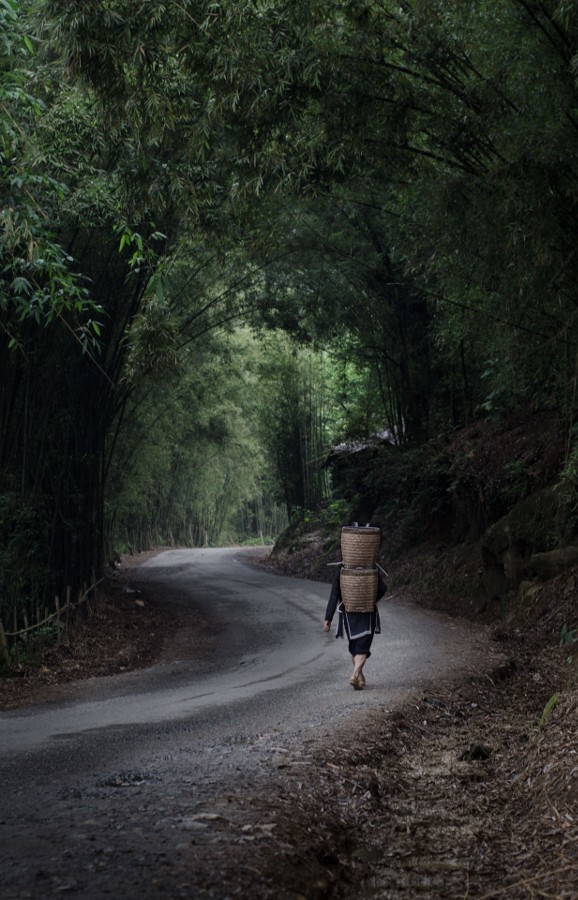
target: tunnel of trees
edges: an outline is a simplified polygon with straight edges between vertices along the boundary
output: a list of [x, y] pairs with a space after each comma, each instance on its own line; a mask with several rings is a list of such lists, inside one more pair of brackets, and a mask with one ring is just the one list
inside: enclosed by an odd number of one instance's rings
[[288, 0], [0, 0], [0, 190], [1, 194], [0, 347], [0, 618], [10, 622], [94, 581], [113, 552], [167, 541], [192, 545], [272, 538], [297, 514], [332, 496], [324, 460], [332, 445], [388, 431], [399, 454], [477, 418], [527, 406], [555, 408], [567, 439], [568, 466], [573, 465], [578, 359], [578, 23], [575, 4], [567, 0], [322, 0], [311, 4]]

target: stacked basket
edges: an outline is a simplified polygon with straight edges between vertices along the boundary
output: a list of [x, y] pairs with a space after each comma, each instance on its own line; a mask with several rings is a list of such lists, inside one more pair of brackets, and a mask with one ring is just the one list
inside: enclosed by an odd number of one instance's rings
[[374, 609], [377, 597], [378, 583], [378, 574], [376, 564], [379, 552], [381, 533], [379, 528], [368, 526], [363, 527], [353, 526], [344, 526], [341, 533], [341, 547], [343, 564], [340, 574], [340, 585], [343, 602], [347, 612], [370, 612]]

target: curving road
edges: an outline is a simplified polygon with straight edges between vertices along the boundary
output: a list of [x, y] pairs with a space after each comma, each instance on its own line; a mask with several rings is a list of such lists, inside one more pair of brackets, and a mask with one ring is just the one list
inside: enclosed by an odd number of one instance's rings
[[170, 896], [191, 896], [177, 887], [179, 866], [183, 866], [191, 886], [190, 842], [174, 841], [181, 830], [207, 824], [199, 816], [217, 815], [224, 796], [248, 797], [280, 754], [301, 755], [305, 746], [329, 734], [344, 717], [362, 723], [367, 712], [388, 709], [436, 678], [467, 668], [483, 651], [485, 643], [482, 632], [386, 598], [380, 604], [383, 634], [374, 638], [374, 652], [366, 667], [368, 688], [355, 693], [346, 682], [351, 671], [346, 643], [322, 632], [322, 620], [329, 589], [325, 584], [273, 575], [250, 567], [243, 551], [231, 549], [168, 550], [141, 566], [143, 590], [156, 591], [188, 612], [190, 625], [178, 634], [164, 662], [144, 671], [83, 682], [60, 688], [48, 705], [0, 714], [0, 898], [70, 896], [98, 898], [112, 893], [124, 897], [156, 897], [149, 867], [160, 865], [158, 857], [141, 854], [153, 831], [160, 861], [168, 859], [175, 881]]

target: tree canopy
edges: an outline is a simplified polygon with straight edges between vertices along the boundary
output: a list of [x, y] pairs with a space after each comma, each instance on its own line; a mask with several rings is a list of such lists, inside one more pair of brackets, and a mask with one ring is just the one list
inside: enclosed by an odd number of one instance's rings
[[578, 24], [574, 4], [561, 0], [396, 0], [322, 0], [314, 4], [266, 0], [0, 0], [0, 182], [2, 223], [0, 289], [0, 518], [3, 612], [90, 582], [114, 547], [143, 540], [218, 541], [266, 531], [289, 514], [328, 498], [329, 485], [320, 465], [332, 443], [386, 431], [402, 451], [472, 420], [526, 405], [554, 407], [573, 447], [577, 384], [577, 116]]

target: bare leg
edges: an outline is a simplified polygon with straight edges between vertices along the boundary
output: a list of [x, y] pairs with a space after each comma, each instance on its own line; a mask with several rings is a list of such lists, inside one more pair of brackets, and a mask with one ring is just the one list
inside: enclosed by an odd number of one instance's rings
[[353, 663], [354, 667], [350, 682], [354, 688], [359, 689], [365, 687], [365, 678], [363, 674], [363, 667], [367, 659], [366, 654], [358, 654], [353, 657]]
[[353, 674], [358, 678], [363, 677], [363, 668], [367, 659], [367, 654], [359, 654], [354, 656], [354, 670]]

